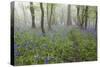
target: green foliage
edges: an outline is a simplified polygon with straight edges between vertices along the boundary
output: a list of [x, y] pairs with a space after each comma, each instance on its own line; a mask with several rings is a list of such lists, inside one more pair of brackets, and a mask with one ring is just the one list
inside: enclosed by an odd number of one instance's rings
[[17, 50], [19, 53], [19, 55], [17, 56], [15, 56], [15, 65], [23, 65], [27, 64], [25, 65], [32, 64], [41, 64], [46, 63], [44, 64], [53, 63], [59, 63], [66, 62], [81, 61], [85, 61], [96, 60], [97, 56], [96, 49], [96, 40], [92, 35], [88, 33], [89, 34], [85, 34], [81, 32], [79, 31], [81, 30], [72, 30], [68, 33], [67, 34], [63, 40], [63, 37], [58, 33], [57, 32], [53, 38], [52, 40], [50, 37], [46, 36], [37, 36], [37, 34], [31, 34], [27, 32], [25, 32], [22, 34], [17, 32], [15, 35], [15, 42], [19, 47], [18, 46]]
[[[69, 39], [70, 39], [75, 43], [74, 46], [76, 43], [77, 48], [76, 46], [77, 49], [74, 50], [78, 51], [76, 53], [78, 52], [78, 56], [79, 54], [78, 58], [79, 57], [81, 61], [92, 60], [96, 60], [97, 55], [96, 57], [97, 54], [96, 49], [97, 48], [96, 45], [96, 39], [89, 33], [85, 33], [84, 35], [84, 32], [80, 32], [79, 30], [72, 30], [70, 36], [69, 34]], [[75, 53], [75, 52], [74, 51], [74, 53]], [[76, 58], [76, 60], [77, 60], [77, 59]]]

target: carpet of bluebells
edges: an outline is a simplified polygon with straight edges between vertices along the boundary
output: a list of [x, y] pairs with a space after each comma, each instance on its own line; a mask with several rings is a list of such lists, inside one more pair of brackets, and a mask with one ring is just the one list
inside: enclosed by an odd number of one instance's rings
[[71, 62], [88, 61], [96, 60], [97, 58], [97, 49], [96, 38], [90, 33], [83, 32], [78, 29], [72, 29], [72, 30], [65, 32], [67, 31], [62, 31], [54, 33], [55, 34], [51, 33], [54, 35], [49, 35], [49, 33], [48, 33], [44, 36], [43, 36], [39, 34], [27, 32], [16, 32], [14, 35], [15, 40], [14, 42], [15, 52], [14, 56], [15, 54], [15, 65], [22, 65], [39, 64], [45, 64], [60, 63]]

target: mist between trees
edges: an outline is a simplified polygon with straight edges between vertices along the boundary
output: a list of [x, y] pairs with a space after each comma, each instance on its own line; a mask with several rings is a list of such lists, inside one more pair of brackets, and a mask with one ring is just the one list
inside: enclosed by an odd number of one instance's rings
[[90, 28], [94, 28], [95, 30], [97, 23], [97, 7], [95, 6], [78, 5], [59, 4], [51, 3], [39, 3], [27, 2], [29, 3], [25, 2], [17, 2], [16, 1], [14, 11], [15, 27], [16, 27], [15, 29], [19, 28], [17, 29], [33, 28], [37, 28], [41, 27], [42, 29], [43, 34], [45, 32], [45, 28], [52, 29], [52, 25], [60, 24], [66, 26], [66, 27], [70, 25], [78, 26], [78, 27], [86, 29]]

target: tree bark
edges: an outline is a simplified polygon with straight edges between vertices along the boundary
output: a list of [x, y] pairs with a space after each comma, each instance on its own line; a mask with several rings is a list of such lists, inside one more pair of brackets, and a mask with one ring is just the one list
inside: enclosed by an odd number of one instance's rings
[[81, 6], [77, 5], [77, 24], [79, 27], [81, 22], [80, 17], [80, 7]]
[[67, 21], [67, 25], [71, 25], [72, 24], [71, 19], [71, 5], [68, 5], [68, 13], [66, 14], [68, 14], [67, 18], [68, 16]]
[[48, 24], [49, 29], [51, 29], [51, 24], [53, 11], [53, 4], [51, 4], [51, 10], [50, 8], [51, 12], [50, 10], [51, 14], [50, 12], [50, 18]]
[[88, 19], [88, 6], [86, 6], [85, 13], [85, 29], [87, 29], [87, 25]]
[[33, 4], [34, 3], [30, 2], [30, 10], [32, 18], [32, 28], [33, 28], [37, 27], [35, 25], [35, 13], [34, 9]]
[[83, 19], [85, 18], [84, 15], [84, 10], [85, 10], [83, 6], [82, 12], [81, 23], [81, 28], [85, 28], [83, 26], [85, 20]]
[[47, 5], [47, 24], [48, 22], [48, 8], [49, 10], [48, 6], [48, 2]]
[[43, 5], [44, 4], [40, 3], [41, 15], [41, 25], [42, 33], [45, 34], [44, 23], [44, 12]]
[[98, 21], [97, 12], [97, 6], [96, 9], [96, 21], [95, 26], [95, 30], [97, 30], [97, 19]]
[[79, 24], [79, 14], [80, 8], [81, 7], [77, 6], [77, 21]]

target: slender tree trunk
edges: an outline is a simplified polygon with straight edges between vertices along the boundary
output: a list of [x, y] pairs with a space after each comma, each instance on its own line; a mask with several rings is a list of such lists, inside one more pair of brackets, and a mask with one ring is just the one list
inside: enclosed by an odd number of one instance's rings
[[80, 8], [81, 7], [77, 6], [77, 21], [79, 24], [79, 14]]
[[33, 4], [34, 3], [30, 2], [30, 10], [32, 18], [32, 28], [35, 28], [35, 13], [34, 9]]
[[53, 11], [53, 4], [51, 4], [51, 9], [50, 18], [48, 24], [49, 29], [51, 29], [51, 24]]
[[49, 10], [48, 5], [47, 3], [47, 9], [46, 7], [47, 11], [47, 24], [49, 19], [48, 18], [48, 8]]
[[98, 21], [97, 12], [97, 6], [96, 9], [96, 21], [95, 26], [95, 30], [97, 30], [97, 19]]
[[77, 25], [80, 26], [80, 21], [81, 23], [80, 18], [80, 6], [78, 4], [77, 9]]
[[55, 14], [55, 10], [53, 10], [53, 23], [55, 24], [56, 23]]
[[68, 14], [67, 18], [68, 16], [67, 21], [67, 25], [71, 25], [72, 24], [71, 19], [71, 5], [68, 5], [68, 13], [66, 14]]
[[87, 25], [88, 19], [88, 6], [86, 6], [85, 13], [85, 29], [87, 29]]
[[65, 22], [64, 21], [64, 12], [62, 7], [61, 16], [61, 23]]
[[83, 28], [84, 20], [84, 8], [83, 6], [82, 12], [81, 23], [81, 28]]
[[41, 27], [43, 35], [45, 34], [44, 25], [44, 12], [43, 5], [44, 4], [40, 3], [41, 15]]

